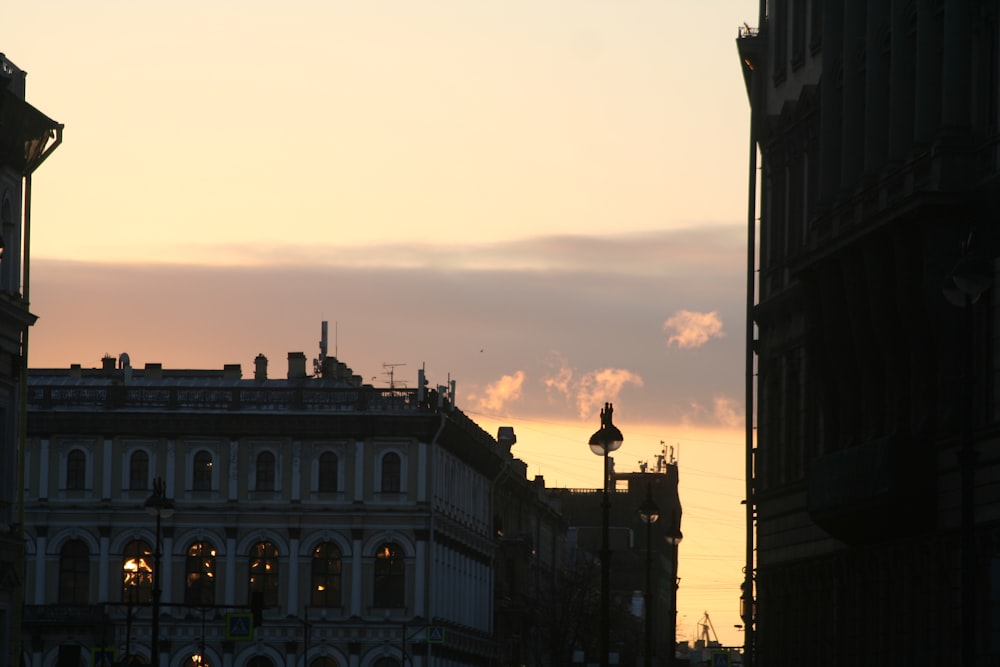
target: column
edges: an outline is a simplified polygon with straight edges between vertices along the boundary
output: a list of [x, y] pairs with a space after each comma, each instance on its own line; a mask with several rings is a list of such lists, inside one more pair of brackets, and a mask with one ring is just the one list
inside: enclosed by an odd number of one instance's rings
[[425, 593], [427, 582], [427, 530], [417, 530], [416, 534], [415, 557], [414, 614], [420, 616], [427, 617]]
[[[889, 55], [883, 53], [882, 37], [884, 28], [887, 24], [889, 0], [868, 0], [867, 11], [866, 46], [866, 73], [865, 144], [864, 165], [866, 174], [874, 174], [881, 170], [885, 163], [888, 150], [888, 138], [890, 127], [888, 112], [889, 104]], [[902, 35], [891, 34], [891, 39], [901, 39]]]
[[841, 173], [841, 190], [850, 190], [857, 184], [864, 168], [863, 151], [865, 132], [864, 122], [865, 102], [865, 82], [862, 57], [865, 45], [865, 31], [857, 29], [866, 24], [866, 16], [864, 0], [846, 0], [844, 8], [844, 24], [852, 28], [843, 30], [843, 122], [841, 140], [842, 150]]
[[163, 546], [161, 560], [162, 573], [161, 584], [162, 593], [161, 598], [161, 603], [168, 603], [173, 602], [172, 590], [173, 550], [173, 536], [174, 530], [173, 526], [162, 528], [163, 538]]
[[[835, 199], [840, 183], [840, 171], [842, 112], [842, 95], [838, 79], [839, 73], [838, 67], [843, 50], [843, 5], [838, 2], [826, 2], [823, 7], [823, 26], [822, 89], [820, 99], [820, 201], [826, 205]], [[767, 119], [761, 118], [762, 123]]]
[[105, 438], [103, 442], [102, 462], [101, 497], [104, 500], [111, 500], [112, 467], [113, 459], [113, 441], [109, 438]]
[[35, 576], [34, 600], [34, 604], [38, 605], [42, 605], [47, 603], [45, 592], [46, 588], [47, 570], [47, 526], [38, 526], [36, 530]]
[[300, 536], [298, 528], [289, 528], [290, 539], [289, 544], [287, 614], [298, 614], [299, 578], [299, 552]]
[[364, 473], [365, 467], [365, 452], [364, 441], [358, 440], [355, 444], [355, 472], [354, 493], [353, 502], [363, 502], [365, 493]]
[[239, 479], [239, 441], [234, 438], [229, 441], [228, 456], [228, 463], [227, 480], [228, 490], [227, 499], [232, 502], [238, 501]]
[[235, 600], [236, 577], [237, 571], [237, 552], [236, 538], [237, 534], [235, 528], [226, 528], [226, 562], [225, 581], [224, 604], [229, 605], [235, 605]]
[[49, 439], [43, 439], [40, 441], [39, 462], [39, 473], [38, 496], [39, 501], [48, 499], [49, 487]]
[[351, 579], [352, 583], [350, 612], [352, 616], [362, 617], [363, 566], [362, 543], [363, 531], [360, 529], [352, 529], [352, 560]]
[[172, 489], [176, 490], [176, 462], [175, 458], [176, 444], [175, 439], [168, 439], [166, 443], [166, 454], [164, 482], [167, 489]]
[[889, 160], [900, 161], [904, 159], [913, 139], [915, 51], [915, 39], [908, 34], [907, 15], [906, 9], [912, 0], [892, 0], [891, 5], [890, 31], [891, 37], [889, 109], [892, 121], [889, 125]]
[[301, 482], [302, 442], [297, 440], [292, 443], [292, 458], [291, 481], [291, 501], [296, 503], [301, 501]]
[[[110, 536], [111, 530], [110, 526], [101, 526], [99, 529], [99, 551], [98, 580], [97, 601], [118, 601], [116, 596], [115, 600], [109, 597], [109, 572], [113, 569], [110, 560]], [[120, 578], [120, 572], [116, 566], [113, 570], [118, 573]], [[119, 581], [118, 576], [115, 581]]]
[[969, 130], [970, 124], [971, 58], [970, 1], [943, 2], [944, 12], [943, 27], [942, 116], [942, 126], [947, 131], [964, 133]]

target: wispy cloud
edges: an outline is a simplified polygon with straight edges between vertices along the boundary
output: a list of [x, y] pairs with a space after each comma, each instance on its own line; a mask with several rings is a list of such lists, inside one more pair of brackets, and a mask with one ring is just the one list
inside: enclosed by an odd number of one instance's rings
[[478, 409], [493, 412], [499, 412], [509, 403], [517, 401], [522, 397], [525, 377], [524, 371], [519, 370], [512, 375], [504, 375], [498, 380], [487, 385], [482, 396], [472, 395], [472, 400], [476, 401]]
[[578, 374], [570, 366], [562, 365], [542, 380], [547, 391], [553, 392], [574, 403], [580, 418], [588, 418], [597, 413], [604, 402], [616, 401], [625, 385], [643, 386], [644, 382], [641, 376], [629, 370], [618, 368], [606, 368]]
[[710, 424], [727, 428], [736, 428], [744, 425], [744, 417], [742, 413], [742, 406], [735, 400], [723, 395], [717, 395], [712, 398], [711, 404], [707, 405], [697, 402], [690, 402], [688, 411], [683, 417], [682, 421], [687, 424]]
[[723, 324], [717, 311], [703, 313], [686, 310], [679, 310], [664, 322], [663, 330], [669, 333], [668, 346], [675, 344], [681, 349], [699, 348], [711, 339], [724, 337]]

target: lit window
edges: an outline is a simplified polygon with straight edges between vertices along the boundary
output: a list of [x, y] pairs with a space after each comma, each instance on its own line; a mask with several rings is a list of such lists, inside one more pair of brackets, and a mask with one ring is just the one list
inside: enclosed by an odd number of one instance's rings
[[213, 464], [211, 455], [208, 451], [202, 450], [195, 454], [193, 463], [192, 478], [193, 490], [200, 491], [208, 491], [212, 489], [212, 468]]
[[198, 542], [191, 545], [188, 549], [185, 568], [185, 604], [195, 606], [204, 606], [213, 605], [215, 601], [215, 578], [216, 550], [210, 545], [203, 542]]
[[122, 570], [122, 601], [131, 604], [149, 604], [152, 600], [153, 557], [149, 544], [141, 540], [134, 540], [127, 544], [123, 553]]
[[261, 595], [262, 605], [266, 607], [276, 606], [278, 602], [278, 550], [271, 542], [259, 542], [251, 548], [249, 570], [250, 574], [249, 583], [249, 589], [252, 597], [255, 592]]
[[398, 545], [391, 543], [385, 543], [377, 549], [374, 570], [374, 606], [384, 608], [404, 608], [405, 576], [405, 565], [402, 551]]
[[312, 562], [312, 580], [311, 584], [312, 592], [312, 607], [339, 607], [341, 602], [341, 573], [342, 569], [341, 550], [333, 543], [323, 543], [314, 550]]

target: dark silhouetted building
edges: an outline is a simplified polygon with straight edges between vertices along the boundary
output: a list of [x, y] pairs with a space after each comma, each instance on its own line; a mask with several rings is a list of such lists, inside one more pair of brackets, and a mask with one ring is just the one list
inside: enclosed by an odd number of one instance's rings
[[750, 255], [759, 258], [750, 280], [756, 333], [747, 347], [756, 355], [757, 437], [750, 498], [756, 513], [756, 616], [748, 631], [755, 665], [990, 665], [1000, 663], [1000, 356], [1000, 290], [995, 289], [1000, 219], [1000, 4], [995, 0], [847, 0], [843, 2], [772, 0], [762, 5], [759, 29], [743, 28], [737, 43], [752, 111], [751, 192], [748, 208]]
[[25, 101], [26, 74], [0, 53], [0, 667], [20, 664], [20, 612], [23, 600], [24, 552], [20, 465], [24, 423], [21, 400], [27, 366], [28, 330], [37, 317], [29, 311], [29, 286], [31, 183], [32, 174], [61, 142], [62, 126], [46, 116]]

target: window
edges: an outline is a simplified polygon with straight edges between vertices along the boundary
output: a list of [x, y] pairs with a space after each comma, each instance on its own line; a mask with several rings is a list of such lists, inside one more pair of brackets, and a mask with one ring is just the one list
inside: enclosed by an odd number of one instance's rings
[[398, 545], [391, 543], [385, 543], [377, 550], [374, 571], [374, 606], [385, 608], [404, 608], [405, 572], [405, 565], [402, 551]]
[[333, 543], [323, 543], [314, 550], [312, 562], [312, 575], [311, 582], [312, 598], [311, 605], [315, 607], [338, 607], [341, 603], [341, 585], [342, 555], [340, 549]]
[[336, 492], [338, 489], [338, 458], [333, 452], [325, 452], [321, 454], [319, 461], [318, 491], [323, 492]]
[[134, 604], [149, 604], [152, 600], [153, 557], [149, 544], [141, 540], [134, 540], [127, 544], [123, 553], [122, 570], [122, 602]]
[[216, 550], [204, 542], [198, 542], [193, 544], [188, 548], [185, 568], [185, 592], [184, 601], [186, 605], [197, 606], [207, 606], [215, 604], [215, 578]]
[[256, 466], [255, 490], [260, 491], [271, 491], [275, 490], [275, 457], [273, 453], [269, 451], [259, 452], [257, 457]]
[[400, 493], [400, 474], [401, 464], [399, 455], [394, 452], [386, 453], [382, 458], [381, 471], [381, 491], [384, 493]]
[[80, 540], [70, 540], [64, 544], [60, 551], [58, 603], [66, 605], [84, 605], [89, 604], [89, 586], [90, 564], [89, 550], [86, 544]]
[[254, 593], [261, 593], [262, 606], [269, 607], [278, 605], [278, 550], [271, 542], [259, 542], [251, 549], [250, 558], [250, 568], [249, 589], [252, 597]]
[[332, 657], [326, 656], [318, 657], [311, 661], [310, 667], [338, 667], [338, 663]]
[[399, 661], [394, 658], [390, 657], [380, 657], [373, 663], [373, 667], [399, 667], [400, 664]]
[[129, 466], [129, 489], [135, 491], [143, 491], [148, 490], [149, 468], [149, 456], [145, 451], [139, 450], [132, 453]]
[[184, 663], [184, 667], [212, 667], [206, 656], [196, 653], [186, 659]]
[[274, 663], [267, 657], [262, 655], [256, 655], [247, 662], [247, 667], [274, 667]]
[[195, 454], [193, 463], [192, 478], [193, 490], [198, 491], [208, 491], [212, 489], [212, 468], [213, 464], [211, 455], [208, 451], [202, 450]]
[[72, 449], [67, 456], [66, 475], [66, 484], [65, 486], [67, 490], [84, 490], [86, 483], [86, 455], [81, 449]]

